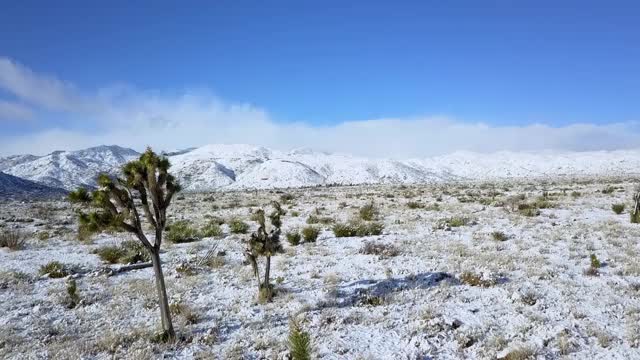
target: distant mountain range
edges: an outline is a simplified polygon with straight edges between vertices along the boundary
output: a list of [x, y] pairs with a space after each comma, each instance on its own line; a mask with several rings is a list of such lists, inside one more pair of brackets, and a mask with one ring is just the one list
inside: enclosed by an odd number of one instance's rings
[[[271, 188], [299, 187], [335, 184], [341, 185], [358, 184], [399, 184], [428, 183], [471, 180], [487, 180], [603, 176], [634, 176], [640, 174], [640, 150], [582, 152], [545, 152], [536, 154], [528, 153], [502, 152], [487, 154], [459, 152], [443, 156], [407, 160], [373, 159], [301, 149], [285, 152], [249, 145], [208, 145], [202, 147], [167, 153], [172, 165], [172, 170], [187, 191], [203, 191], [220, 189]], [[0, 171], [18, 177], [53, 188], [73, 189], [79, 186], [94, 186], [97, 174], [101, 172], [116, 173], [122, 164], [140, 155], [137, 151], [117, 146], [100, 146], [77, 151], [57, 151], [44, 156], [20, 155], [0, 158]]]
[[0, 172], [0, 199], [15, 199], [19, 200], [23, 199], [40, 198], [63, 197], [67, 192], [63, 189], [51, 187], [17, 177]]

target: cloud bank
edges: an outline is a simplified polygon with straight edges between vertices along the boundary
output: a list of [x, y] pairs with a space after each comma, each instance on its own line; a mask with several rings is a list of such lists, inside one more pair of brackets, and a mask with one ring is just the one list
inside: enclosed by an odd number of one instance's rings
[[[97, 90], [93, 93], [81, 92], [72, 84], [50, 75], [40, 74], [8, 58], [0, 58], [0, 130], [5, 120], [40, 122], [39, 130], [19, 135], [0, 134], [0, 155], [23, 153], [43, 154], [56, 150], [70, 150], [105, 144], [115, 144], [140, 150], [148, 145], [158, 149], [172, 150], [214, 143], [244, 143], [265, 146], [283, 150], [302, 147], [367, 156], [400, 158], [423, 157], [461, 151], [493, 152], [498, 151], [531, 151], [554, 150], [572, 151], [628, 149], [640, 147], [640, 124], [633, 122], [600, 125], [587, 123], [556, 127], [540, 124], [521, 126], [494, 126], [483, 123], [473, 123], [442, 116], [395, 119], [378, 119], [346, 122], [331, 126], [317, 126], [303, 122], [283, 123], [271, 118], [266, 110], [247, 104], [226, 102], [205, 90], [186, 91], [177, 95], [134, 89], [125, 85], [109, 86]], [[48, 119], [53, 115], [66, 121], [55, 126], [48, 125]]]

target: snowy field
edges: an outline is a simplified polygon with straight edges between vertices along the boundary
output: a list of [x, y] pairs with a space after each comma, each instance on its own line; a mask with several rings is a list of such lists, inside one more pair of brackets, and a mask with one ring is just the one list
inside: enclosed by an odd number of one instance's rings
[[[152, 270], [148, 268], [107, 276], [104, 268], [119, 266], [103, 263], [94, 250], [131, 238], [125, 234], [101, 235], [83, 243], [78, 240], [72, 206], [61, 201], [0, 203], [0, 232], [19, 229], [29, 236], [23, 250], [0, 249], [0, 358], [31, 359], [140, 359], [155, 358], [204, 359], [286, 359], [290, 317], [295, 317], [312, 338], [313, 358], [334, 359], [623, 359], [640, 358], [640, 224], [629, 223], [634, 182], [606, 180], [566, 181], [558, 182], [426, 185], [422, 186], [367, 186], [193, 194], [181, 193], [169, 210], [173, 220], [186, 219], [199, 228], [215, 217], [225, 220], [222, 236], [181, 244], [164, 243], [162, 256], [169, 295], [180, 340], [172, 345], [151, 341], [160, 324]], [[293, 246], [283, 239], [285, 251], [273, 258], [272, 279], [277, 291], [272, 303], [260, 304], [257, 300], [257, 285], [250, 266], [243, 264], [243, 242], [249, 234], [229, 234], [229, 219], [240, 218], [255, 228], [250, 211], [282, 198], [287, 214], [284, 219], [283, 232], [305, 228], [310, 215], [324, 223], [313, 224], [322, 230], [317, 241]], [[384, 224], [383, 235], [336, 238], [332, 230], [333, 222], [346, 222], [359, 215], [359, 208], [374, 201], [377, 221]], [[80, 303], [71, 309], [66, 288], [70, 279], [40, 276], [40, 267], [55, 259], [74, 271]], [[206, 266], [192, 266], [216, 245], [217, 258]], [[625, 203], [626, 209], [620, 214], [613, 213], [612, 204]], [[592, 268], [592, 253], [601, 267]]]

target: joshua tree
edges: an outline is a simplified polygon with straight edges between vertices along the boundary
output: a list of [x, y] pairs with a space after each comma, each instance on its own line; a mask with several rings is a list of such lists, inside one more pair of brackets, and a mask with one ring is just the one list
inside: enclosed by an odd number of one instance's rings
[[631, 213], [631, 222], [634, 223], [640, 223], [640, 185], [637, 185], [635, 189], [633, 196], [634, 204], [634, 208]]
[[[246, 253], [258, 282], [259, 298], [264, 301], [270, 301], [273, 295], [272, 287], [270, 283], [270, 276], [271, 256], [283, 251], [280, 239], [282, 222], [281, 218], [285, 213], [278, 202], [275, 201], [271, 203], [275, 210], [268, 216], [271, 224], [271, 228], [268, 232], [266, 228], [265, 212], [261, 209], [257, 211], [255, 215], [259, 226], [256, 232], [251, 234], [249, 240], [249, 247]], [[265, 267], [264, 278], [261, 279], [257, 261], [260, 256], [265, 257]]]
[[[172, 323], [160, 257], [160, 250], [163, 232], [166, 224], [166, 211], [170, 204], [174, 194], [180, 190], [180, 186], [172, 175], [167, 172], [170, 166], [169, 160], [156, 154], [148, 148], [139, 158], [124, 165], [122, 169], [123, 178], [101, 174], [98, 179], [99, 188], [90, 194], [85, 190], [79, 189], [69, 194], [69, 199], [75, 203], [82, 203], [88, 205], [92, 208], [90, 212], [79, 212], [79, 231], [91, 234], [101, 232], [108, 229], [130, 232], [135, 235], [150, 253], [154, 270], [164, 337], [168, 339], [175, 339], [175, 333]], [[149, 241], [143, 229], [143, 224], [137, 206], [141, 207], [147, 221], [154, 231], [154, 242]]]

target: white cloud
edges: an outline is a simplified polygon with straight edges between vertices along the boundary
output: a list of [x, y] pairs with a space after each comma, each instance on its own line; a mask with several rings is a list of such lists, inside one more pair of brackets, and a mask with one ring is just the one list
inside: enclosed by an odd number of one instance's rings
[[0, 86], [22, 100], [47, 109], [53, 109], [69, 113], [79, 113], [97, 130], [90, 133], [72, 128], [54, 128], [23, 136], [0, 136], [0, 154], [19, 153], [44, 153], [59, 149], [75, 149], [102, 144], [115, 144], [141, 149], [148, 145], [161, 149], [170, 150], [213, 143], [246, 143], [284, 149], [307, 147], [322, 150], [380, 157], [420, 157], [465, 150], [485, 152], [505, 150], [521, 151], [556, 150], [608, 150], [640, 147], [640, 127], [637, 123], [597, 124], [576, 124], [560, 127], [554, 127], [538, 124], [523, 126], [493, 126], [481, 123], [471, 123], [445, 117], [435, 117], [404, 119], [385, 119], [347, 122], [332, 126], [314, 126], [303, 122], [283, 124], [273, 120], [266, 111], [248, 104], [232, 104], [219, 99], [207, 91], [189, 91], [179, 95], [170, 95], [141, 91], [122, 86], [99, 89], [95, 95], [78, 94], [74, 86], [49, 76], [42, 76], [6, 58], [0, 58]]
[[31, 119], [34, 115], [32, 110], [26, 106], [18, 103], [7, 101], [0, 99], [0, 121], [6, 121], [27, 120]]

